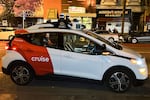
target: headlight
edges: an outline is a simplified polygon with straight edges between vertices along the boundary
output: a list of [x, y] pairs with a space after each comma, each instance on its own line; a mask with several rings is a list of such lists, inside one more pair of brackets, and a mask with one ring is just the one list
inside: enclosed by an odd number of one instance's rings
[[139, 71], [142, 75], [146, 76], [147, 75], [147, 71], [146, 68], [140, 68]]
[[123, 40], [123, 37], [121, 36], [119, 36], [119, 39]]
[[140, 60], [134, 59], [130, 59], [131, 63], [133, 64], [142, 65], [142, 60], [138, 59]]

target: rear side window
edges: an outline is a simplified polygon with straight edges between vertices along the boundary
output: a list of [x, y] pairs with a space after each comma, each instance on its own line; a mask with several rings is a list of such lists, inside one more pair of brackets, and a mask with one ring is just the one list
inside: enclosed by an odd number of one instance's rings
[[[15, 37], [21, 38], [30, 43], [35, 45], [48, 47], [52, 47], [56, 48], [58, 44], [58, 34], [56, 33], [51, 33], [47, 32], [49, 33], [33, 33], [35, 34], [31, 33], [33, 34], [28, 34], [18, 35]], [[54, 45], [51, 45], [47, 42], [51, 41], [53, 44]]]
[[33, 34], [22, 34], [24, 35], [20, 34], [22, 35], [18, 34], [20, 35], [17, 34], [16, 36], [17, 38], [21, 38], [28, 42], [32, 41], [31, 40], [31, 35]]

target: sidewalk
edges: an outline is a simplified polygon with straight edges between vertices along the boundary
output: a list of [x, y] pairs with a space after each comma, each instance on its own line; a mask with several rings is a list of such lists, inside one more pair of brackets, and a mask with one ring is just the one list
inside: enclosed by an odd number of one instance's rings
[[[14, 88], [14, 86], [10, 78], [11, 77], [2, 73], [2, 67], [1, 69], [2, 65], [2, 60], [1, 62], [2, 55], [3, 57], [6, 53], [5, 47], [7, 42], [8, 41], [0, 41], [0, 80], [1, 78], [0, 83], [0, 91], [2, 91], [4, 89], [8, 88], [10, 90]], [[8, 84], [6, 86], [6, 83], [10, 83]], [[1, 97], [0, 99], [1, 100]]]
[[0, 74], [2, 70], [1, 69], [2, 64], [1, 66], [2, 63], [1, 62], [1, 57], [5, 55], [6, 53], [5, 47], [7, 42], [5, 41], [0, 41]]

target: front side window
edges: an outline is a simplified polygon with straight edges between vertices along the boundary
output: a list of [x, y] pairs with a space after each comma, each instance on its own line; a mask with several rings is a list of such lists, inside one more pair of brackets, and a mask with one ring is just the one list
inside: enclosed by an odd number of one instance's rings
[[79, 35], [73, 34], [71, 34], [67, 33], [69, 34], [64, 34], [63, 37], [64, 50], [78, 53], [89, 54], [95, 55], [96, 54], [101, 54], [101, 53], [104, 49], [104, 48], [92, 41], [87, 38], [84, 37]]

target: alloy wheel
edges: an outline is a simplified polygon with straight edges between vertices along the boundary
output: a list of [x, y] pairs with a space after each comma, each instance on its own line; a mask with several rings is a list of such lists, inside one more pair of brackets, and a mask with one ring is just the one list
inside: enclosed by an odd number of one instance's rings
[[124, 92], [125, 91], [129, 88], [130, 84], [130, 79], [128, 75], [122, 72], [117, 72], [113, 73], [110, 77], [108, 82], [109, 86], [113, 91], [118, 92]]
[[29, 68], [24, 65], [20, 65], [15, 67], [14, 67], [11, 72], [11, 78], [16, 84], [21, 85], [25, 85], [29, 83], [32, 79], [33, 77], [32, 73]]

